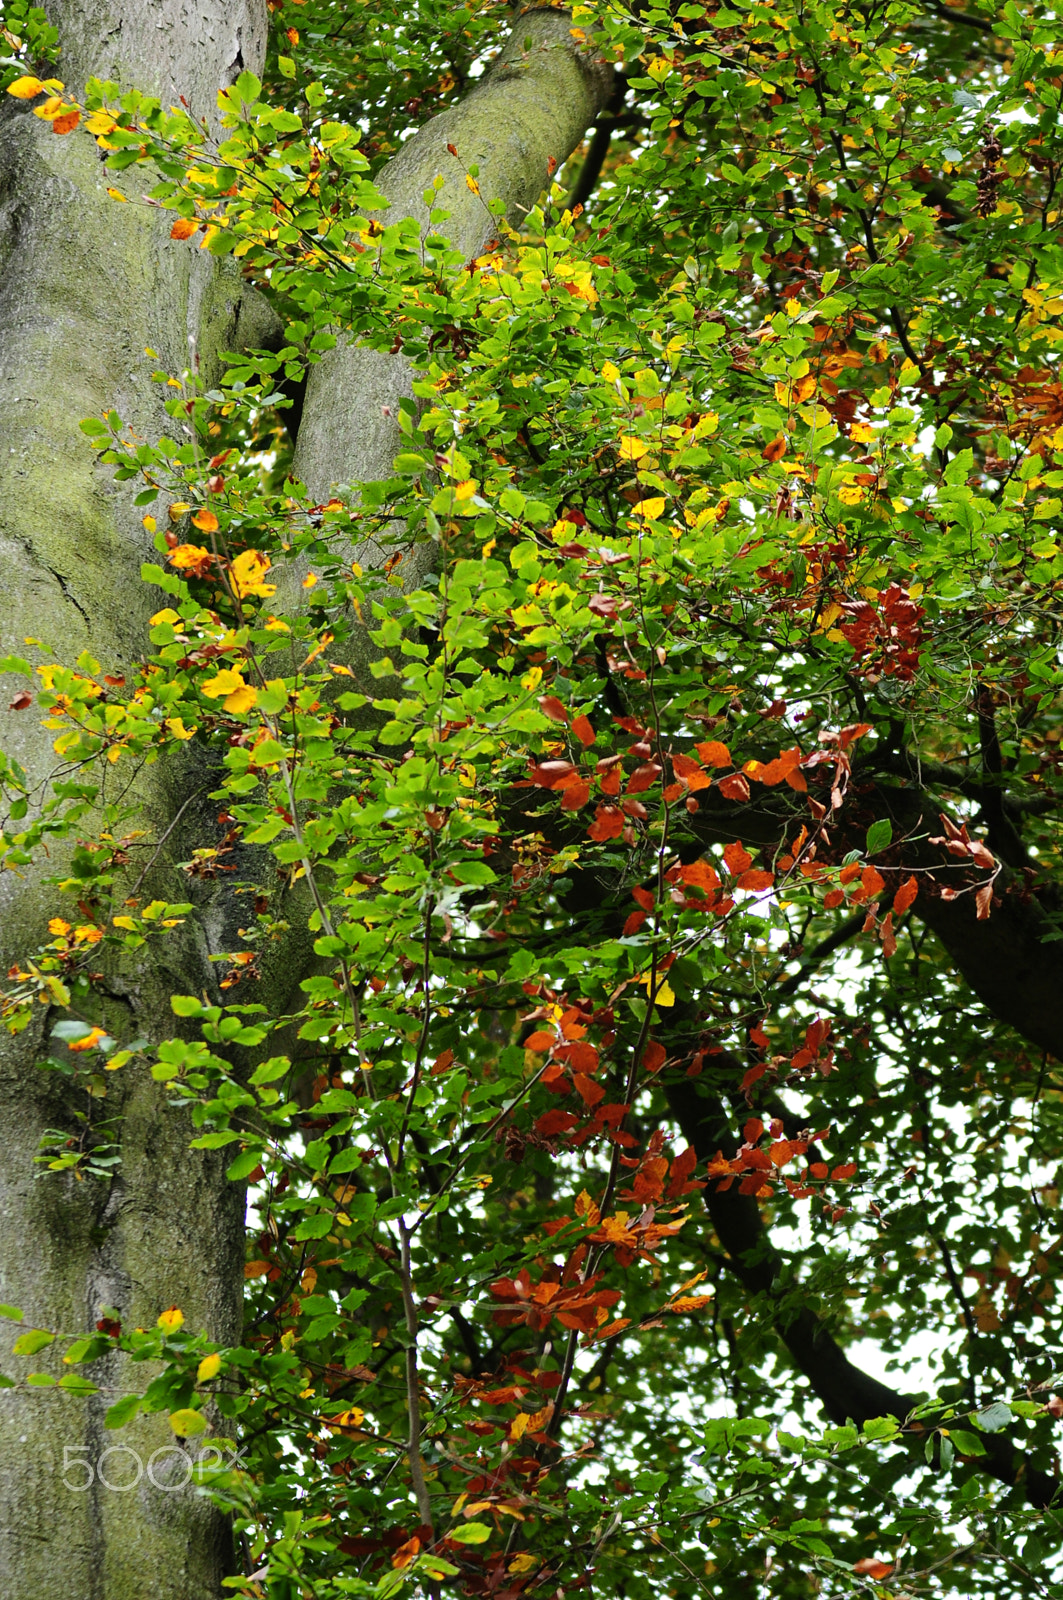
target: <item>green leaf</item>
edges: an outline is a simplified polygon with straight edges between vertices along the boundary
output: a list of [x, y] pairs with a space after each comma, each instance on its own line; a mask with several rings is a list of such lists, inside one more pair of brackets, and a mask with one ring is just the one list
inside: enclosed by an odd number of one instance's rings
[[474, 1521], [448, 1530], [447, 1538], [459, 1544], [479, 1545], [487, 1542], [491, 1536], [492, 1530], [489, 1525]]
[[53, 1333], [37, 1329], [32, 1329], [23, 1334], [14, 1342], [13, 1351], [16, 1355], [25, 1356], [32, 1356], [52, 1343], [57, 1336]]
[[866, 853], [869, 857], [887, 848], [892, 840], [892, 823], [888, 817], [878, 819], [868, 827], [866, 837]]
[[114, 1430], [122, 1428], [139, 1412], [142, 1402], [142, 1396], [129, 1395], [124, 1397], [109, 1408], [105, 1414], [104, 1424], [107, 1429]]
[[24, 1314], [22, 1310], [16, 1307], [5, 1304], [0, 1304], [0, 1317], [19, 1322], [23, 1320]]

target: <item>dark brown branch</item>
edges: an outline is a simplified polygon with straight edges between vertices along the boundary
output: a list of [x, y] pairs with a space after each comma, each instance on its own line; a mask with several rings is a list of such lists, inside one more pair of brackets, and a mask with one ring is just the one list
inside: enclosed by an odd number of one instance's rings
[[[733, 1187], [722, 1192], [711, 1185], [705, 1194], [706, 1208], [732, 1271], [748, 1292], [768, 1296], [777, 1306], [776, 1329], [795, 1366], [806, 1378], [832, 1422], [861, 1424], [886, 1415], [904, 1422], [916, 1404], [916, 1397], [888, 1387], [853, 1365], [815, 1313], [805, 1305], [791, 1310], [777, 1288], [782, 1262], [765, 1229], [756, 1200]], [[700, 1162], [711, 1160], [718, 1150], [734, 1147], [721, 1102], [700, 1092], [695, 1081], [682, 1076], [664, 1085], [668, 1103], [684, 1137], [694, 1147]], [[1021, 1482], [1030, 1505], [1052, 1505], [1060, 1488], [1057, 1479], [1034, 1468], [1027, 1457], [1000, 1434], [982, 1436], [987, 1455], [975, 1465], [1009, 1486]], [[736, 1083], [742, 1074], [740, 1064], [735, 1061]]]

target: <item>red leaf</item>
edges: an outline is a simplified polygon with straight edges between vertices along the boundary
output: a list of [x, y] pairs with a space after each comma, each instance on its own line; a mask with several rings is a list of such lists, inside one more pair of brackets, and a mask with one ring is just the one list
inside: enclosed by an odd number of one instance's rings
[[534, 765], [531, 769], [529, 775], [533, 784], [549, 789], [563, 787], [568, 783], [581, 781], [574, 765], [566, 760], [551, 760]]
[[894, 1564], [869, 1557], [862, 1559], [854, 1564], [853, 1571], [875, 1580], [883, 1579], [892, 1573]]
[[749, 1119], [743, 1129], [743, 1138], [745, 1143], [751, 1145], [756, 1144], [763, 1135], [765, 1126], [762, 1120], [758, 1118]]
[[650, 1040], [643, 1053], [642, 1064], [648, 1072], [656, 1072], [662, 1067], [666, 1059], [666, 1052], [664, 1048], [658, 1041]]
[[603, 1087], [582, 1073], [575, 1073], [573, 1081], [577, 1091], [587, 1106], [592, 1107], [605, 1098], [605, 1091]]
[[976, 920], [986, 920], [990, 918], [993, 894], [993, 883], [989, 882], [981, 886], [976, 892], [975, 898], [976, 902]]
[[637, 767], [629, 779], [626, 792], [632, 794], [644, 791], [651, 787], [663, 770], [660, 764], [655, 762], [648, 762]]
[[736, 881], [735, 888], [753, 891], [761, 891], [772, 887], [774, 882], [772, 873], [759, 869], [752, 869], [742, 873]]
[[595, 819], [588, 830], [588, 837], [596, 842], [602, 842], [619, 836], [624, 826], [623, 814], [618, 807], [607, 805], [599, 805], [596, 809]]
[[743, 1076], [740, 1087], [744, 1091], [750, 1088], [754, 1084], [764, 1075], [767, 1070], [767, 1065], [764, 1063], [758, 1063], [749, 1068]]
[[843, 1181], [851, 1179], [855, 1174], [857, 1170], [857, 1166], [855, 1162], [849, 1162], [835, 1167], [831, 1173], [832, 1180]]
[[20, 691], [9, 704], [9, 709], [15, 711], [19, 711], [27, 708], [33, 704], [33, 698], [32, 694], [26, 691]]
[[783, 435], [779, 435], [768, 444], [761, 453], [763, 459], [770, 463], [778, 462], [786, 453], [788, 443]]
[[589, 610], [596, 615], [609, 620], [615, 620], [617, 616], [616, 602], [613, 596], [599, 592], [590, 596], [588, 603]]
[[627, 937], [636, 934], [647, 920], [646, 913], [641, 911], [637, 911], [630, 914], [623, 925], [622, 936]]
[[567, 724], [569, 717], [568, 709], [556, 696], [550, 695], [540, 697], [538, 703], [540, 709], [549, 719]]
[[845, 898], [844, 891], [840, 888], [829, 891], [825, 896], [823, 903], [825, 909], [831, 910], [843, 903]]
[[594, 743], [595, 737], [595, 730], [587, 717], [581, 714], [572, 721], [572, 731], [583, 745], [588, 747]]
[[648, 912], [653, 911], [655, 904], [655, 899], [654, 895], [651, 891], [641, 887], [637, 887], [632, 890], [633, 897], [641, 908]]
[[750, 791], [748, 780], [743, 774], [735, 773], [719, 781], [718, 786], [721, 793], [726, 799], [738, 801], [745, 801], [749, 799]]
[[685, 779], [704, 776], [702, 766], [691, 757], [686, 755], [677, 753], [671, 756], [672, 766], [677, 777]]
[[565, 786], [562, 793], [561, 804], [563, 809], [579, 810], [586, 805], [590, 798], [591, 792], [590, 784], [583, 779]]
[[576, 1125], [579, 1119], [573, 1112], [556, 1109], [548, 1111], [535, 1120], [534, 1127], [537, 1133], [547, 1137], [567, 1132]]
[[752, 1042], [763, 1049], [769, 1048], [770, 1042], [760, 1023], [749, 1030], [749, 1037]]

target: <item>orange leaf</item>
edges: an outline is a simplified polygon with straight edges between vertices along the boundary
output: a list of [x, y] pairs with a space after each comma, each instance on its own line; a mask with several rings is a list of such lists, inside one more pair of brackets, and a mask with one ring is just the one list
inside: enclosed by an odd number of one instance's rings
[[848, 1162], [834, 1168], [831, 1173], [832, 1180], [843, 1181], [851, 1179], [855, 1174], [857, 1170], [857, 1166], [855, 1162]]
[[595, 731], [588, 718], [581, 714], [572, 721], [572, 731], [582, 744], [588, 747], [594, 743], [595, 737]]
[[623, 925], [622, 936], [626, 937], [634, 935], [642, 926], [647, 920], [645, 912], [639, 911], [630, 914]]
[[709, 894], [714, 891], [720, 886], [720, 879], [714, 868], [702, 859], [683, 866], [680, 871], [680, 876], [683, 882], [687, 885], [695, 887]]
[[840, 888], [829, 891], [825, 896], [823, 902], [825, 909], [831, 910], [843, 903], [845, 898], [844, 891]]
[[779, 435], [768, 444], [761, 453], [763, 459], [770, 463], [778, 462], [787, 452], [787, 442], [784, 436]]
[[861, 873], [861, 882], [867, 898], [871, 899], [878, 895], [885, 886], [885, 880], [874, 866], [868, 864]]
[[554, 1033], [544, 1030], [536, 1030], [524, 1042], [524, 1048], [537, 1052], [543, 1052], [552, 1048], [557, 1041]]
[[192, 517], [192, 522], [201, 532], [216, 532], [219, 526], [217, 517], [209, 509], [203, 508]]
[[724, 767], [732, 765], [730, 753], [726, 745], [718, 741], [708, 741], [695, 745], [698, 753], [705, 765], [713, 768]]
[[752, 866], [752, 857], [744, 848], [739, 840], [727, 845], [724, 850], [723, 855], [724, 862], [729, 872], [733, 874], [742, 874]]
[[854, 1564], [853, 1572], [864, 1575], [874, 1580], [883, 1579], [892, 1573], [894, 1564], [870, 1557], [862, 1559]]
[[772, 887], [774, 880], [772, 873], [759, 869], [751, 869], [742, 873], [736, 881], [735, 887], [740, 889], [754, 891], [761, 891]]
[[727, 799], [738, 801], [745, 801], [749, 799], [750, 791], [748, 780], [743, 774], [738, 773], [729, 776], [719, 781], [718, 786], [721, 793]]
[[915, 876], [909, 876], [896, 892], [893, 902], [893, 910], [898, 916], [907, 911], [916, 899], [918, 892], [918, 884]]
[[195, 218], [179, 218], [174, 222], [169, 236], [173, 239], [182, 240], [190, 238], [197, 231], [199, 224]]
[[51, 120], [52, 133], [59, 135], [63, 135], [68, 133], [78, 126], [80, 119], [80, 111], [75, 108]]

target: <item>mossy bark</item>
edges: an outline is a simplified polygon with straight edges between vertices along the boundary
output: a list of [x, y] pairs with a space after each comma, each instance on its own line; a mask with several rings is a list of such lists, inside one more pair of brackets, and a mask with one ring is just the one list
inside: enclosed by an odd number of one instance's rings
[[[192, 340], [203, 357], [237, 342], [242, 286], [235, 270], [168, 238], [167, 219], [141, 202], [143, 174], [115, 179], [88, 134], [58, 136], [26, 106], [5, 96], [0, 111], [0, 549], [4, 566], [0, 651], [33, 655], [25, 637], [38, 638], [67, 662], [87, 647], [109, 671], [127, 665], [144, 651], [146, 619], [158, 601], [139, 578], [140, 563], [154, 555], [131, 496], [98, 469], [79, 421], [113, 407], [146, 438], [174, 431], [150, 371], [188, 367]], [[37, 1067], [52, 1021], [43, 1011], [35, 1028], [0, 1045], [0, 1300], [23, 1308], [26, 1323], [81, 1334], [110, 1306], [130, 1325], [150, 1324], [167, 1305], [180, 1304], [189, 1322], [227, 1341], [239, 1332], [243, 1232], [240, 1195], [225, 1181], [220, 1158], [190, 1152], [187, 1120], [169, 1108], [150, 1077], [119, 1073], [104, 1110], [121, 1114], [122, 1173], [110, 1185], [56, 1174], [37, 1178], [33, 1160], [44, 1128], [66, 1128], [79, 1105], [60, 1076]], [[55, 1389], [25, 1387], [26, 1368], [61, 1373], [59, 1346], [30, 1361], [10, 1354], [18, 1326], [0, 1323], [0, 1369], [20, 1382], [0, 1395], [0, 1592], [6, 1600], [39, 1600], [55, 1591], [79, 1600], [216, 1600], [230, 1565], [226, 1524], [193, 1490], [157, 1489], [135, 1464], [174, 1442], [164, 1416], [111, 1434], [101, 1426], [107, 1405], [146, 1375], [99, 1363], [90, 1372], [102, 1393], [87, 1403]], [[264, 57], [265, 0], [201, 0], [194, 8], [173, 0], [59, 0], [50, 9], [64, 50], [58, 71], [72, 94], [94, 73], [212, 112], [218, 90]], [[169, 993], [211, 984], [209, 921], [161, 964], [147, 961], [115, 982], [112, 1006], [138, 1032], [172, 1031]], [[43, 880], [55, 857], [34, 874], [0, 873], [0, 958], [6, 966], [36, 949], [57, 907]], [[43, 782], [56, 762], [35, 712], [0, 710], [0, 745]], [[135, 789], [148, 828], [165, 824], [190, 779], [159, 766], [138, 778]], [[157, 1459], [155, 1477], [173, 1477], [176, 1457]], [[131, 1447], [104, 1459], [102, 1483], [96, 1469], [106, 1448]], [[108, 184], [126, 191], [124, 206], [106, 195]]]
[[[262, 336], [241, 326], [249, 307], [234, 269], [167, 237], [166, 219], [140, 202], [140, 174], [114, 179], [87, 135], [57, 137], [26, 106], [5, 98], [0, 110], [0, 546], [6, 579], [0, 604], [0, 653], [27, 654], [26, 636], [40, 639], [67, 662], [86, 647], [110, 671], [139, 657], [157, 598], [139, 579], [140, 563], [155, 556], [131, 496], [97, 468], [78, 421], [112, 408], [148, 439], [174, 431], [149, 372], [187, 366], [191, 339], [201, 356]], [[150, 1079], [123, 1068], [105, 1106], [121, 1116], [122, 1174], [108, 1185], [61, 1175], [35, 1178], [34, 1159], [43, 1129], [68, 1126], [77, 1107], [61, 1075], [38, 1068], [53, 1021], [43, 1009], [35, 1027], [0, 1042], [0, 1300], [24, 1308], [25, 1324], [82, 1334], [110, 1307], [129, 1325], [148, 1325], [170, 1303], [223, 1342], [239, 1331], [243, 1228], [241, 1193], [224, 1179], [222, 1156], [189, 1152], [190, 1128]], [[224, 1522], [194, 1492], [158, 1490], [136, 1467], [173, 1440], [163, 1417], [104, 1432], [105, 1408], [146, 1376], [117, 1364], [91, 1369], [102, 1393], [88, 1404], [53, 1388], [0, 1390], [0, 1593], [4, 1600], [40, 1600], [57, 1588], [75, 1600], [217, 1600], [230, 1562]], [[471, 255], [491, 236], [492, 218], [464, 184], [464, 168], [477, 161], [483, 198], [500, 195], [516, 219], [580, 140], [608, 91], [608, 71], [575, 50], [568, 13], [545, 10], [526, 14], [485, 83], [410, 141], [384, 174], [395, 217], [417, 214], [423, 188], [442, 171], [450, 237]], [[52, 0], [64, 53], [59, 74], [74, 92], [89, 75], [111, 77], [210, 114], [218, 88], [262, 62], [265, 0]], [[406, 363], [343, 347], [314, 371], [299, 440], [299, 469], [313, 490], [389, 474], [398, 436], [384, 410], [410, 389]], [[216, 898], [167, 952], [113, 976], [109, 1003], [120, 1022], [152, 1037], [174, 1030], [169, 995], [214, 989], [210, 954], [229, 947], [232, 906]], [[44, 880], [56, 857], [34, 874], [0, 873], [0, 959], [7, 965], [37, 948], [56, 906]], [[210, 776], [189, 757], [181, 767], [158, 763], [133, 783], [145, 828], [161, 834], [178, 808]], [[0, 746], [43, 784], [55, 764], [50, 740], [33, 711], [4, 711], [10, 680], [0, 680]], [[27, 1366], [60, 1374], [61, 1344], [28, 1362], [10, 1353], [18, 1326], [0, 1322], [0, 1371], [22, 1378]], [[311, 960], [304, 924], [291, 943], [276, 964], [290, 989]], [[209, 821], [209, 807], [199, 800], [184, 820]], [[108, 184], [125, 189], [125, 206], [106, 197]]]

